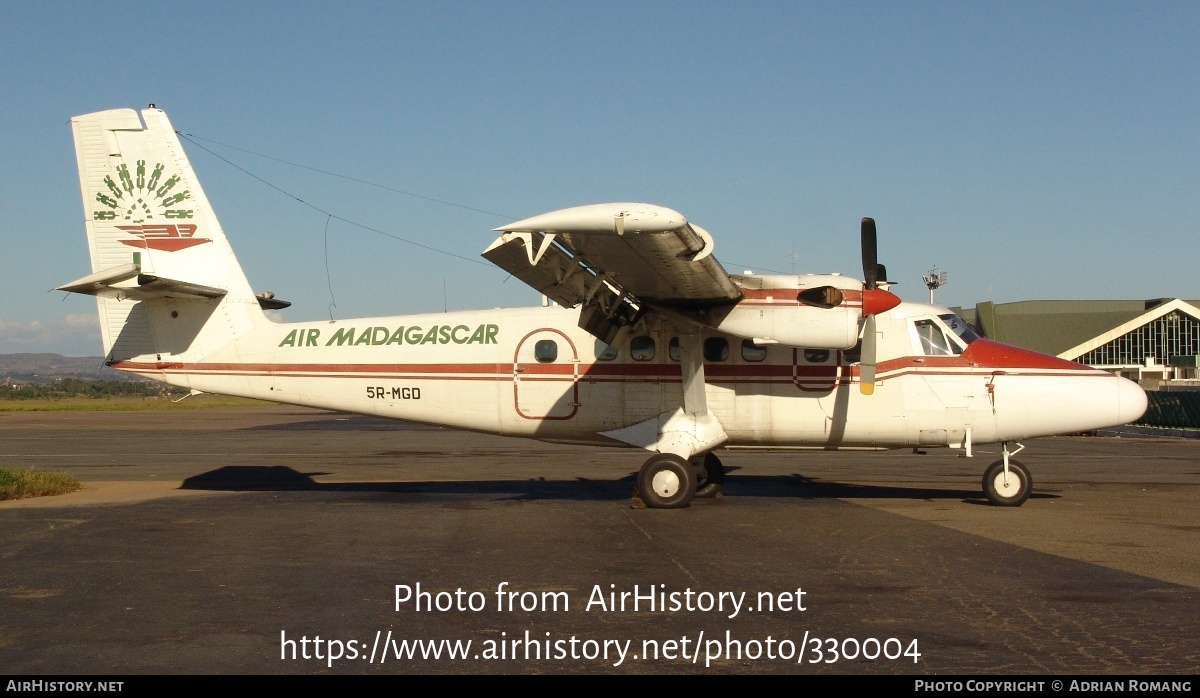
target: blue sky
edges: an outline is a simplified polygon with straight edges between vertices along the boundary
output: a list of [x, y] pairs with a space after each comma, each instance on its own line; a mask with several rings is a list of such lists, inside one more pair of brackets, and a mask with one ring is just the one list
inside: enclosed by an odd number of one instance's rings
[[[0, 282], [0, 352], [40, 351], [97, 356], [101, 351], [91, 299], [46, 290], [89, 272], [68, 118], [78, 113], [157, 103], [181, 132], [514, 218], [601, 201], [647, 201], [677, 209], [715, 235], [717, 258], [730, 269], [793, 270], [861, 275], [857, 223], [864, 214], [878, 219], [881, 258], [906, 299], [928, 298], [919, 276], [936, 264], [951, 277], [937, 300], [949, 304], [1055, 298], [1200, 298], [1195, 266], [1200, 200], [1200, 3], [584, 3], [43, 3], [7, 3], [0, 11], [0, 231], [8, 258]], [[297, 321], [328, 316], [332, 286], [338, 317], [534, 304], [537, 294], [489, 266], [428, 252], [336, 221], [329, 227], [329, 284], [325, 275], [324, 218], [196, 147], [184, 145], [253, 285], [296, 303], [283, 317]], [[346, 218], [474, 260], [504, 219], [348, 182], [202, 141], [205, 146], [290, 193]]]

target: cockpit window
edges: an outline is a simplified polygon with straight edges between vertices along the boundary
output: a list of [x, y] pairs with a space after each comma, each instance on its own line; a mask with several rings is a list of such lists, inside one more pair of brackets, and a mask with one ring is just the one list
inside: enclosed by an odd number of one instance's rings
[[938, 315], [948, 328], [955, 333], [968, 345], [975, 340], [979, 338], [975, 331], [961, 318], [955, 314]]
[[930, 319], [914, 321], [914, 325], [922, 353], [929, 356], [953, 356], [961, 352], [958, 345], [947, 339], [939, 325]]

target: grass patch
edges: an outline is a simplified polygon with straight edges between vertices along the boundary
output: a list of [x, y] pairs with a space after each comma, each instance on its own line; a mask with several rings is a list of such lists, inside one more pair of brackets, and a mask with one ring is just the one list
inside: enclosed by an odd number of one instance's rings
[[81, 487], [80, 483], [73, 477], [65, 473], [59, 473], [0, 468], [0, 500], [20, 499], [34, 497], [55, 495], [78, 491]]
[[0, 400], [0, 412], [49, 411], [150, 411], [263, 406], [273, 404], [268, 402], [245, 398], [216, 395], [196, 395], [178, 402], [166, 397], [65, 397], [13, 400]]
[[102, 380], [65, 377], [42, 383], [26, 383], [6, 378], [4, 387], [0, 391], [0, 400], [51, 399], [73, 397], [106, 398], [121, 397], [169, 397], [178, 398], [187, 394], [189, 390], [155, 381], [145, 380]]

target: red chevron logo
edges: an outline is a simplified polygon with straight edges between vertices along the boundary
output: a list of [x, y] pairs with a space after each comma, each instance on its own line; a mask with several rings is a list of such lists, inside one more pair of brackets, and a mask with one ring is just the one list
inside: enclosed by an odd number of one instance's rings
[[197, 226], [193, 224], [155, 224], [151, 225], [116, 226], [116, 227], [137, 237], [135, 240], [121, 240], [122, 243], [133, 247], [144, 248], [173, 252], [202, 244], [212, 242], [209, 238], [195, 237]]

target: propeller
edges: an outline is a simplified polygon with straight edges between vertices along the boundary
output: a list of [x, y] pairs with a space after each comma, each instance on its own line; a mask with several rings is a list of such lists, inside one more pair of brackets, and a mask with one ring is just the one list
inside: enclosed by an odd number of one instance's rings
[[883, 294], [899, 301], [887, 291], [878, 291], [877, 287], [880, 279], [886, 280], [886, 269], [877, 262], [877, 234], [875, 220], [865, 216], [861, 223], [861, 241], [864, 277], [863, 312], [865, 316], [860, 363], [860, 392], [865, 395], [870, 395], [874, 392], [876, 369], [877, 346], [876, 313], [883, 310], [876, 309], [881, 301], [888, 302], [884, 299], [874, 297]]
[[868, 316], [865, 322], [862, 343], [862, 349], [860, 365], [860, 392], [865, 395], [873, 394], [875, 385], [877, 340], [875, 316]]
[[863, 217], [861, 224], [861, 242], [865, 289], [875, 289], [877, 285], [879, 267], [877, 257], [877, 234], [875, 221], [871, 218]]

